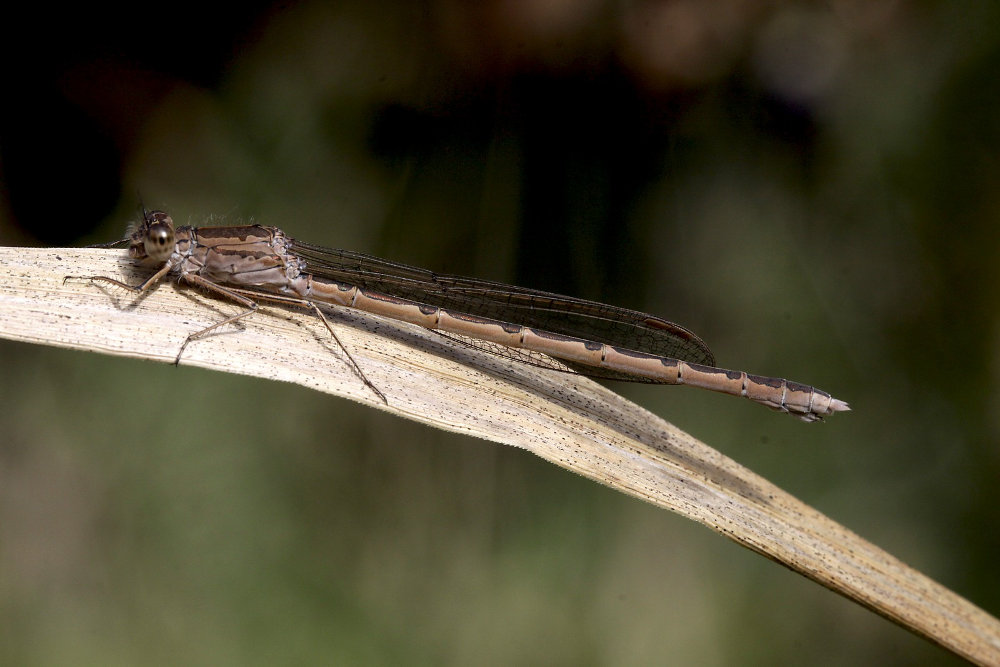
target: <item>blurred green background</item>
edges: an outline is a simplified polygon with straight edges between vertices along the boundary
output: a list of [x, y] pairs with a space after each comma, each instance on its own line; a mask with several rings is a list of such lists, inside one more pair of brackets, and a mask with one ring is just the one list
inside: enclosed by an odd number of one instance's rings
[[[695, 330], [712, 346], [721, 365], [815, 384], [850, 402], [854, 411], [813, 427], [728, 397], [680, 388], [616, 385], [617, 390], [719, 449], [994, 614], [1000, 613], [1000, 356], [1000, 3], [836, 0], [832, 2], [527, 0], [252, 4], [226, 14], [204, 5], [134, 6], [110, 20], [80, 9], [18, 8], [0, 17], [6, 100], [0, 113], [0, 244], [72, 246], [119, 238], [142, 201], [189, 225], [257, 221], [280, 226], [295, 237], [425, 266], [577, 295], [653, 312]], [[92, 664], [905, 664], [958, 662], [922, 639], [693, 523], [606, 489], [517, 450], [435, 431], [297, 387], [202, 371], [0, 341], [0, 662], [13, 665]]]

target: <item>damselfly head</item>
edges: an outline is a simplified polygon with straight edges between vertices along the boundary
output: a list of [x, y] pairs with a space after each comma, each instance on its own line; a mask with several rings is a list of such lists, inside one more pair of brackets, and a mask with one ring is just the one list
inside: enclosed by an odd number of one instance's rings
[[174, 250], [175, 241], [174, 228], [172, 219], [167, 213], [160, 211], [147, 211], [143, 210], [143, 222], [131, 234], [130, 256], [135, 259], [148, 259], [158, 262], [166, 261]]

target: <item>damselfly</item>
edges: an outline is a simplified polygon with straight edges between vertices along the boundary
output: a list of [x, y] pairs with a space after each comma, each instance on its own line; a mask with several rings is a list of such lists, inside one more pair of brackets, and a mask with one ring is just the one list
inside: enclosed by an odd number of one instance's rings
[[[424, 327], [516, 360], [558, 370], [606, 379], [693, 386], [747, 398], [773, 409], [795, 415], [805, 421], [816, 421], [836, 412], [850, 410], [847, 404], [814, 387], [791, 381], [717, 368], [708, 346], [689, 330], [653, 315], [586, 300], [482, 280], [440, 274], [346, 250], [330, 249], [294, 240], [275, 227], [254, 225], [198, 228], [189, 226], [175, 227], [170, 216], [161, 211], [144, 212], [143, 219], [127, 237], [104, 247], [128, 246], [130, 257], [158, 270], [136, 287], [105, 276], [91, 277], [141, 294], [168, 276], [245, 307], [243, 311], [190, 335], [181, 347], [179, 360], [188, 342], [255, 312], [258, 300], [308, 308], [320, 318], [339, 346], [340, 342], [319, 304], [349, 307]], [[347, 350], [340, 346], [366, 385], [385, 402], [385, 395], [367, 379]]]

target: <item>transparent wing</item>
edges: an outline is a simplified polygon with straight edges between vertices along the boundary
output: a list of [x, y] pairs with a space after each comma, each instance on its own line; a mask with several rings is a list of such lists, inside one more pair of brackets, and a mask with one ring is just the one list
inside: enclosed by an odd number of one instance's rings
[[[305, 261], [309, 272], [324, 278], [447, 309], [625, 348], [658, 356], [673, 358], [709, 366], [715, 366], [714, 356], [706, 344], [696, 335], [683, 327], [653, 315], [601, 303], [473, 278], [445, 275], [351, 251], [330, 249], [289, 239], [289, 249]], [[631, 379], [609, 372], [599, 376], [617, 379]], [[587, 368], [586, 375], [594, 375], [595, 368]]]

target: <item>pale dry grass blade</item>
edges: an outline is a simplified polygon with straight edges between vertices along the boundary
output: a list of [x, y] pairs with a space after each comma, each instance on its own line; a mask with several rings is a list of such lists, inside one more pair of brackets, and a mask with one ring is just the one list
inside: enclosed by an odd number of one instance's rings
[[[585, 378], [519, 364], [471, 349], [419, 328], [352, 311], [328, 311], [331, 322], [368, 379], [387, 396], [387, 406], [358, 377], [316, 317], [308, 312], [263, 305], [260, 312], [241, 321], [243, 329], [195, 340], [184, 352], [182, 364], [297, 383], [434, 426], [529, 450], [547, 460], [606, 485], [691, 518], [975, 662], [1000, 665], [1000, 621], [710, 447], [608, 389]], [[0, 248], [0, 337], [30, 342], [173, 363], [186, 336], [232, 307], [166, 284], [141, 298], [82, 280], [62, 281], [65, 276], [107, 275], [135, 284], [141, 277], [119, 250]]]

